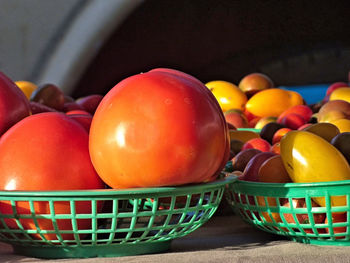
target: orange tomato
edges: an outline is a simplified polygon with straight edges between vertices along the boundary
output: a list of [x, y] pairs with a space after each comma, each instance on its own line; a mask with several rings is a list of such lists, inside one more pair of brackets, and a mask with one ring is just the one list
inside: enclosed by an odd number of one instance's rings
[[294, 91], [291, 91], [278, 88], [272, 88], [270, 89], [263, 90], [255, 94], [247, 101], [246, 105], [246, 109], [253, 114], [259, 117], [277, 117], [283, 112], [289, 108], [296, 105], [300, 105], [304, 103], [302, 96], [298, 93]]
[[208, 181], [215, 178], [229, 159], [229, 139], [228, 128], [222, 112], [210, 91], [198, 80], [187, 74], [169, 69], [159, 69], [132, 76], [120, 82], [107, 93], [100, 103], [93, 117], [90, 130], [90, 155], [95, 168], [105, 183], [114, 188], [147, 187], [184, 184]]

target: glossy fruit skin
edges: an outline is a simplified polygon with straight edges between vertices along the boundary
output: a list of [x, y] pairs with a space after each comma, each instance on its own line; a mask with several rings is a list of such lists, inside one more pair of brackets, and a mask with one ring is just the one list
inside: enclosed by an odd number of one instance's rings
[[249, 130], [230, 130], [229, 132], [230, 140], [239, 140], [243, 142], [246, 142], [251, 139], [256, 138], [260, 138], [260, 137], [259, 133]]
[[91, 115], [83, 114], [69, 114], [67, 116], [77, 122], [89, 133], [91, 125], [92, 120], [92, 116]]
[[177, 70], [174, 74], [171, 70], [153, 70], [149, 72], [132, 76], [120, 82], [106, 94], [95, 112], [90, 129], [90, 154], [95, 168], [106, 184], [113, 188], [147, 187], [183, 184], [208, 181], [216, 177], [228, 160], [230, 151], [229, 146], [228, 128], [222, 112], [206, 87], [198, 81], [182, 75]]
[[334, 82], [336, 83], [332, 83], [327, 89], [326, 92], [326, 96], [330, 96], [331, 93], [335, 90], [339, 88], [345, 87], [349, 87], [349, 85], [347, 83], [343, 82]]
[[[155, 68], [149, 71], [152, 72], [161, 72], [171, 74], [181, 78], [184, 78], [189, 81], [193, 82], [197, 85], [201, 86], [203, 91], [209, 98], [218, 111], [221, 112], [222, 110], [220, 105], [213, 93], [204, 85], [203, 84], [200, 80], [193, 76], [184, 72], [175, 69], [169, 68]], [[226, 132], [225, 130], [226, 136], [226, 150], [225, 155], [220, 166], [212, 179], [215, 178], [217, 173], [221, 172], [224, 167], [225, 167], [228, 159], [230, 159], [230, 144], [229, 125], [226, 121], [223, 114], [219, 114], [224, 126], [225, 126]]]
[[272, 88], [270, 89], [263, 90], [255, 94], [247, 101], [246, 106], [247, 110], [253, 114], [259, 117], [277, 117], [283, 112], [289, 108], [297, 105], [301, 105], [304, 103], [302, 97], [299, 93], [278, 88]]
[[289, 175], [284, 166], [283, 163], [281, 156], [279, 154], [269, 158], [265, 161], [262, 164], [259, 169], [258, 174], [258, 181], [262, 182], [275, 183], [284, 183], [291, 182]]
[[256, 123], [254, 127], [256, 129], [261, 129], [266, 125], [269, 123], [273, 123], [277, 122], [277, 118], [275, 117], [263, 117], [261, 118], [257, 117], [259, 118]]
[[332, 139], [340, 133], [338, 127], [333, 124], [324, 122], [320, 122], [322, 123], [317, 123], [311, 124], [302, 129], [302, 130], [310, 132], [315, 134], [330, 142], [332, 141]]
[[340, 133], [346, 132], [350, 132], [350, 119], [346, 119], [342, 118], [340, 119], [332, 120], [330, 123], [334, 125], [339, 129]]
[[226, 122], [231, 124], [232, 125], [236, 128], [248, 128], [249, 126], [248, 121], [244, 114], [236, 112], [230, 112], [224, 115], [225, 117]]
[[41, 85], [36, 89], [35, 89], [31, 95], [30, 100], [36, 102], [38, 102], [52, 108], [57, 110], [58, 111], [64, 111], [65, 96], [63, 92], [60, 88], [53, 84], [49, 83]]
[[290, 113], [286, 115], [280, 120], [280, 123], [287, 127], [288, 128], [295, 130], [302, 126], [302, 125], [306, 124], [306, 120], [300, 115], [295, 113]]
[[[2, 172], [0, 179], [0, 190], [42, 191], [57, 190], [102, 189], [104, 184], [95, 171], [90, 159], [88, 148], [88, 133], [77, 123], [62, 113], [50, 112], [46, 112], [29, 116], [16, 124], [7, 131], [0, 139], [0, 165]], [[70, 207], [69, 202], [61, 202], [55, 203], [55, 214], [70, 214]], [[76, 207], [76, 213], [91, 213], [91, 206], [89, 202], [77, 202]], [[34, 205], [34, 211], [46, 214], [50, 213], [48, 202], [36, 202]], [[17, 212], [25, 214], [29, 213], [29, 204], [24, 201], [16, 203]], [[4, 202], [0, 202], [0, 212], [6, 214], [12, 213], [12, 209], [5, 200]], [[42, 229], [53, 229], [50, 220], [43, 219], [38, 221], [39, 225]], [[63, 220], [58, 222], [60, 229], [72, 230], [70, 220]], [[35, 223], [31, 220], [25, 220], [21, 222], [26, 229], [31, 229], [35, 228]], [[90, 220], [83, 220], [79, 222], [79, 227], [89, 227], [91, 223]], [[18, 227], [16, 223], [9, 220], [8, 224], [14, 228]], [[56, 235], [45, 235], [49, 239], [57, 239]], [[70, 234], [66, 238], [73, 238]]]
[[221, 107], [223, 112], [225, 112], [228, 110], [233, 109], [237, 109], [243, 111], [245, 107], [245, 103], [247, 102], [247, 96], [234, 84], [230, 82], [221, 80], [215, 80], [209, 82], [205, 84], [208, 88], [213, 94], [217, 100]]
[[278, 130], [274, 133], [272, 140], [272, 143], [273, 145], [279, 142], [280, 142], [281, 138], [287, 133], [293, 130], [289, 128], [282, 128]]
[[89, 113], [93, 115], [96, 109], [103, 98], [103, 95], [97, 94], [93, 94], [86, 96], [78, 99], [77, 98], [76, 103]]
[[312, 110], [309, 106], [305, 105], [297, 105], [290, 108], [289, 108], [283, 112], [278, 116], [277, 122], [281, 122], [282, 119], [287, 115], [291, 113], [297, 114], [301, 116], [302, 116], [305, 121], [305, 122], [309, 122], [313, 114]]
[[269, 89], [274, 87], [274, 85], [272, 81], [267, 75], [260, 73], [252, 73], [243, 77], [241, 81], [239, 82], [238, 87], [247, 94], [248, 97], [250, 97], [254, 94], [263, 90]]
[[283, 128], [285, 128], [285, 126], [279, 123], [275, 122], [270, 122], [272, 123], [268, 123], [261, 129], [260, 133], [260, 137], [266, 140], [270, 143], [273, 144], [273, 137], [275, 133], [279, 130]]
[[259, 180], [259, 170], [261, 166], [265, 161], [271, 157], [276, 155], [275, 153], [269, 152], [262, 152], [253, 156], [247, 164], [243, 172], [242, 180], [249, 181], [253, 181], [258, 182]]
[[271, 148], [271, 144], [267, 141], [261, 138], [253, 138], [244, 143], [243, 147], [242, 145], [242, 150], [250, 149], [255, 148], [253, 149], [257, 149], [263, 152], [269, 152]]
[[350, 103], [346, 101], [342, 100], [333, 100], [327, 102], [321, 106], [317, 114], [317, 120], [318, 122], [322, 122], [328, 119], [326, 115], [330, 112], [341, 112], [345, 118], [350, 117]]
[[335, 100], [343, 100], [349, 102], [350, 102], [350, 87], [340, 87], [334, 90], [334, 91], [330, 93], [329, 98], [330, 101]]
[[[280, 141], [281, 148], [280, 149], [282, 159], [287, 171], [293, 182], [300, 183], [333, 181], [346, 180], [350, 180], [350, 167], [342, 153], [327, 141], [316, 135], [306, 131], [290, 131]], [[331, 201], [333, 205], [345, 205], [346, 201], [344, 197], [332, 197]], [[325, 202], [324, 198], [316, 198], [314, 199], [320, 206], [325, 206]]]
[[0, 132], [0, 136], [13, 125], [24, 118], [30, 115], [31, 111], [28, 100], [25, 95], [16, 85], [11, 79], [7, 77], [4, 73], [0, 72]]
[[350, 132], [342, 132], [344, 133], [340, 133], [333, 137], [330, 143], [338, 149], [344, 156], [348, 162], [349, 164], [350, 162]]
[[33, 91], [37, 89], [37, 85], [29, 81], [19, 80], [21, 81], [16, 81], [15, 84], [20, 88], [27, 98], [29, 100]]
[[68, 112], [74, 110], [80, 110], [87, 111], [84, 108], [74, 101], [69, 101], [71, 102], [64, 102], [62, 111], [67, 113]]
[[252, 149], [248, 149], [240, 151], [237, 155], [235, 155], [231, 161], [232, 161], [233, 170], [235, 171], [239, 171], [243, 172], [247, 164], [256, 154], [261, 153], [261, 151], [257, 149], [251, 148]]
[[40, 103], [39, 102], [29, 101], [30, 108], [33, 115], [36, 114], [46, 112], [56, 112], [58, 111], [50, 107]]

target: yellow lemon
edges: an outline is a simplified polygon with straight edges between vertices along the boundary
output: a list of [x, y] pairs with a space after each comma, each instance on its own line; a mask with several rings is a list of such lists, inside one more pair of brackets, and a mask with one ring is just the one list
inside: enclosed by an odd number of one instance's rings
[[37, 85], [34, 84], [34, 83], [27, 81], [22, 80], [20, 81], [16, 81], [15, 84], [20, 88], [27, 98], [28, 99], [30, 99], [32, 93], [36, 88], [37, 90]]
[[334, 90], [330, 95], [329, 100], [343, 100], [349, 102], [350, 102], [350, 87], [342, 87]]
[[209, 82], [205, 84], [211, 91], [217, 100], [223, 112], [224, 112], [231, 109], [238, 109], [242, 111], [244, 110], [246, 102], [247, 102], [247, 97], [245, 93], [234, 84], [230, 82], [221, 80], [215, 80]]

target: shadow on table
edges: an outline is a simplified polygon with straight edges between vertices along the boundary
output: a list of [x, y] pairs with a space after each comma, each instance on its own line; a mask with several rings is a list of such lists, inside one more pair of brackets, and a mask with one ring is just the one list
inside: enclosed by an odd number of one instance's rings
[[242, 250], [251, 249], [264, 246], [273, 246], [285, 242], [292, 242], [288, 238], [281, 236], [268, 233], [260, 230], [244, 222], [236, 215], [229, 216], [215, 217], [203, 226], [184, 238], [172, 240], [171, 252], [180, 252], [204, 250], [216, 249], [227, 250]]

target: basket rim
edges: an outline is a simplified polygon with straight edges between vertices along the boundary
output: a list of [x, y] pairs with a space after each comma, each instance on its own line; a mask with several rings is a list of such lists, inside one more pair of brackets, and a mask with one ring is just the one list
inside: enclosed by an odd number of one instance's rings
[[0, 197], [23, 197], [27, 196], [34, 197], [70, 197], [68, 196], [77, 197], [89, 197], [87, 196], [96, 197], [111, 196], [122, 197], [126, 196], [130, 198], [137, 195], [168, 194], [168, 195], [182, 193], [186, 193], [190, 194], [204, 189], [207, 190], [214, 189], [228, 185], [233, 183], [238, 179], [236, 176], [229, 174], [223, 178], [219, 178], [214, 181], [203, 183], [190, 184], [179, 186], [150, 187], [144, 188], [111, 189], [104, 189], [70, 190], [55, 190], [51, 191], [37, 190], [26, 191], [14, 190], [0, 190]]
[[350, 185], [350, 180], [331, 181], [315, 182], [296, 183], [292, 182], [284, 183], [274, 183], [260, 182], [250, 181], [238, 180], [238, 176], [233, 173], [229, 173], [230, 177], [231, 176], [237, 177], [237, 180], [233, 183], [238, 184], [240, 184], [246, 186], [260, 187], [279, 188], [310, 188], [314, 187], [341, 186]]

